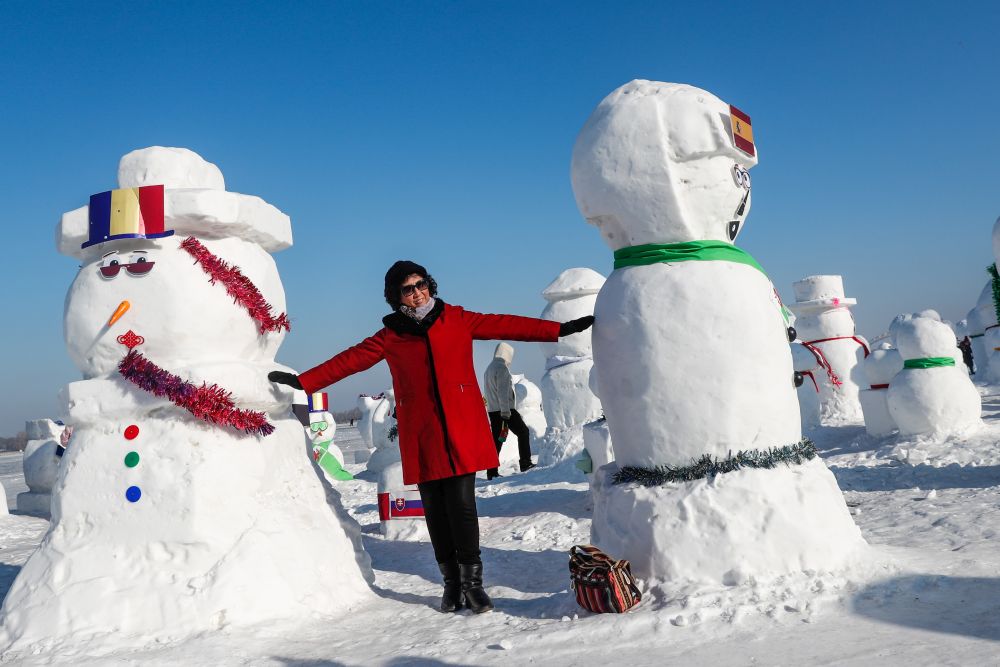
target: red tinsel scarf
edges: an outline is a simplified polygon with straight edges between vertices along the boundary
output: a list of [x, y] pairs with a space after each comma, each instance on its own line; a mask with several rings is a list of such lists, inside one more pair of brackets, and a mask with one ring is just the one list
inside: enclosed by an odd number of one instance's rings
[[196, 386], [159, 367], [135, 350], [130, 350], [119, 364], [119, 372], [126, 379], [140, 388], [159, 397], [167, 397], [176, 405], [184, 408], [196, 417], [210, 423], [227, 425], [251, 434], [267, 436], [276, 429], [266, 419], [266, 413], [237, 409], [229, 392], [216, 384]]
[[263, 297], [257, 287], [236, 267], [229, 264], [212, 253], [194, 237], [188, 237], [181, 243], [181, 247], [194, 257], [197, 262], [210, 277], [210, 283], [221, 282], [235, 302], [244, 307], [252, 318], [259, 323], [261, 334], [271, 331], [277, 331], [281, 329], [290, 330], [290, 324], [284, 312], [276, 317], [272, 315], [272, 308]]

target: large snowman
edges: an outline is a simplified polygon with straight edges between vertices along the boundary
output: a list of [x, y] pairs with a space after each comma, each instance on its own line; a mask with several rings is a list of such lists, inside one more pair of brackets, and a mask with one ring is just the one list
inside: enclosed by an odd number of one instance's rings
[[289, 217], [259, 198], [227, 192], [219, 169], [188, 150], [152, 147], [123, 156], [118, 175], [120, 189], [91, 197], [91, 204], [65, 214], [57, 230], [58, 250], [79, 260], [81, 267], [65, 301], [65, 340], [71, 357], [85, 378], [64, 388], [65, 420], [75, 429], [54, 488], [51, 529], [22, 569], [4, 601], [0, 649], [57, 645], [99, 635], [107, 645], [176, 639], [227, 626], [342, 612], [369, 597], [370, 566], [359, 542], [358, 528], [339, 519], [327, 502], [329, 494], [309, 458], [300, 425], [291, 415], [292, 392], [281, 393], [266, 377], [287, 328], [284, 290], [271, 254], [292, 244]]
[[[750, 169], [758, 162], [749, 117], [706, 91], [688, 85], [635, 80], [612, 92], [599, 104], [581, 131], [573, 152], [572, 179], [578, 207], [615, 253], [615, 268], [596, 298], [593, 357], [616, 460], [595, 472], [593, 540], [616, 558], [626, 558], [650, 584], [696, 582], [728, 583], [776, 577], [793, 571], [840, 569], [865, 545], [849, 514], [833, 476], [802, 438], [788, 340], [786, 313], [769, 279], [754, 259], [731, 244], [743, 227], [750, 204]], [[693, 465], [708, 459], [723, 463], [741, 451], [758, 460], [785, 460], [772, 469], [748, 468], [700, 478]], [[693, 481], [672, 481], [667, 466], [691, 474]]]

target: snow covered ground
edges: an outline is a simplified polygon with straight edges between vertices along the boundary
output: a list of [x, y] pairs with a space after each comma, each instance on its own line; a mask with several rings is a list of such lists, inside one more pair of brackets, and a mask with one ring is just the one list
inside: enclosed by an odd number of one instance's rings
[[[502, 480], [478, 482], [485, 578], [498, 610], [482, 615], [438, 613], [439, 577], [429, 544], [385, 541], [379, 533], [374, 477], [363, 473], [364, 465], [348, 466], [359, 478], [338, 485], [344, 507], [360, 523], [375, 570], [377, 601], [343, 618], [318, 618], [249, 629], [226, 629], [179, 644], [109, 651], [99, 643], [42, 655], [0, 656], [4, 664], [367, 665], [597, 664], [676, 665], [983, 665], [1000, 663], [1000, 388], [984, 387], [984, 427], [980, 432], [948, 442], [869, 438], [861, 426], [818, 429], [811, 434], [837, 478], [856, 520], [881, 560], [846, 578], [813, 573], [779, 582], [752, 582], [668, 600], [647, 599], [626, 615], [592, 615], [578, 608], [569, 589], [566, 554], [572, 544], [589, 542], [588, 484], [570, 462], [521, 474], [508, 470]], [[15, 494], [24, 490], [19, 455], [0, 455], [0, 474], [14, 515], [0, 518], [0, 595], [5, 594], [18, 569], [41, 538], [48, 522], [16, 513]], [[348, 449], [359, 439], [356, 428], [339, 427], [337, 441]], [[301, 554], [302, 559], [323, 559], [324, 554]]]

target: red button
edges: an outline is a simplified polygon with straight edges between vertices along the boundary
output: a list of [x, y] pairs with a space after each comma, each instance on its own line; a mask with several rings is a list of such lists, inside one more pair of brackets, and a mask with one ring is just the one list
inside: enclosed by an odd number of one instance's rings
[[129, 440], [135, 439], [139, 435], [139, 430], [138, 426], [133, 424], [127, 427], [124, 432], [124, 437]]

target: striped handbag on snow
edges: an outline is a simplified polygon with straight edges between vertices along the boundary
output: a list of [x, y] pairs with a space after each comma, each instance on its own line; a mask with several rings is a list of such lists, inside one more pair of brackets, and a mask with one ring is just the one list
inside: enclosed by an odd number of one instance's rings
[[623, 613], [637, 604], [641, 599], [641, 594], [636, 584], [627, 560], [616, 561], [593, 545], [575, 545], [570, 550], [569, 568], [572, 587], [575, 591], [578, 604], [590, 611], [597, 613]]

